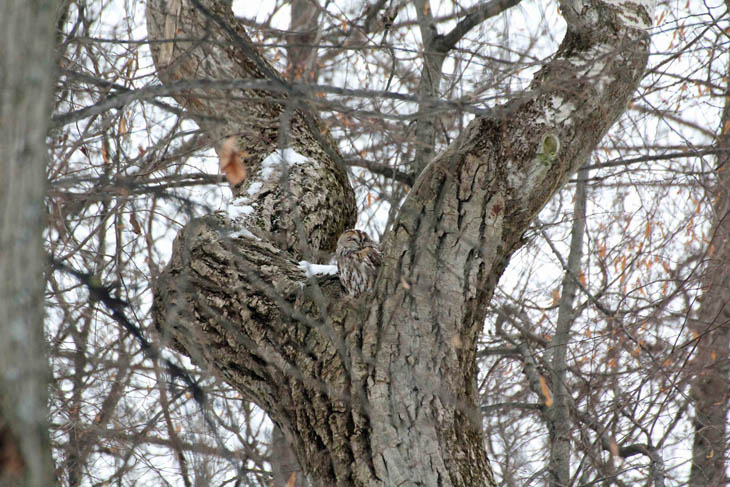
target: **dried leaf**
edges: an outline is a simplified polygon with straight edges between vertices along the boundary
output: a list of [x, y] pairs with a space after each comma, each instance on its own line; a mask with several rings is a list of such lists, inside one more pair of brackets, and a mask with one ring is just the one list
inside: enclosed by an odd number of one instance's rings
[[134, 233], [138, 235], [141, 235], [142, 231], [141, 227], [136, 218], [136, 213], [133, 209], [129, 216], [129, 220], [132, 227]]
[[106, 164], [110, 164], [110, 160], [109, 160], [107, 148], [105, 143], [102, 143], [101, 151], [102, 157], [104, 161]]
[[553, 403], [552, 395], [547, 385], [545, 378], [541, 374], [539, 378], [540, 384], [541, 392], [544, 398], [545, 404], [547, 407], [551, 407]]
[[560, 290], [561, 289], [557, 288], [553, 290], [552, 295], [552, 304], [555, 305], [559, 302], [560, 298]]
[[124, 136], [127, 135], [128, 131], [128, 127], [126, 118], [124, 114], [122, 114], [120, 118], [118, 132], [120, 136]]
[[243, 159], [249, 154], [237, 151], [237, 145], [235, 137], [228, 137], [217, 151], [220, 159], [220, 169], [228, 181], [232, 185], [237, 185], [241, 183], [246, 179], [247, 173]]

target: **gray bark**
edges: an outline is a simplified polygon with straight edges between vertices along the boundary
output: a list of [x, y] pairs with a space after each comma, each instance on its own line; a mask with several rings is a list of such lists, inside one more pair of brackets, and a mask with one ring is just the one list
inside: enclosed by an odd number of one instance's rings
[[314, 83], [318, 78], [319, 69], [317, 44], [320, 38], [319, 21], [321, 10], [318, 0], [291, 0], [291, 16], [289, 30], [287, 37], [287, 68], [288, 78], [292, 80], [309, 83]]
[[[345, 298], [335, 276], [308, 278], [296, 263], [301, 256], [325, 250], [331, 229], [345, 227], [353, 214], [327, 207], [346, 200], [351, 191], [346, 179], [326, 176], [338, 170], [329, 151], [317, 149], [329, 139], [311, 136], [312, 116], [298, 99], [279, 102], [277, 108], [296, 101], [288, 141], [316, 161], [289, 171], [285, 186], [249, 197], [256, 216], [232, 224], [220, 215], [193, 221], [178, 235], [168, 267], [159, 278], [154, 311], [156, 323], [170, 343], [264, 408], [292, 441], [301, 465], [318, 485], [391, 486], [395, 485], [462, 486], [495, 485], [484, 446], [474, 384], [476, 344], [494, 288], [525, 230], [552, 194], [574, 174], [627, 104], [643, 72], [647, 57], [652, 5], [627, 2], [619, 6], [597, 2], [561, 5], [570, 27], [557, 53], [537, 74], [529, 90], [487, 116], [479, 117], [421, 173], [383, 242], [384, 262], [374, 292], [360, 299]], [[205, 1], [206, 9], [217, 14], [215, 21], [187, 0], [148, 2], [149, 34], [151, 41], [173, 36], [207, 41], [157, 45], [155, 56], [164, 80], [195, 77], [242, 76], [236, 70], [258, 58], [243, 31], [216, 0]], [[250, 93], [247, 101], [228, 96], [217, 104], [195, 93], [178, 99], [199, 113], [201, 126], [224, 137], [234, 132], [258, 161], [276, 146], [252, 143], [251, 122], [241, 118], [240, 111], [274, 111], [265, 93]], [[300, 217], [274, 223], [272, 210], [294, 190], [299, 204], [317, 209], [305, 216], [321, 225], [309, 224]], [[272, 182], [255, 168], [246, 188]], [[266, 130], [277, 136], [278, 118], [272, 116]], [[214, 114], [223, 120], [213, 128], [204, 118]], [[271, 76], [260, 67], [247, 75]], [[325, 224], [328, 238], [318, 238]], [[314, 186], [300, 178], [314, 178]], [[243, 224], [248, 231], [234, 233]]]
[[45, 172], [47, 153], [45, 138], [49, 122], [54, 78], [54, 26], [57, 4], [52, 1], [34, 0], [25, 2], [11, 1], [4, 4], [0, 18], [0, 277], [0, 411], [0, 484], [26, 486], [52, 485], [55, 481], [48, 434], [47, 388], [50, 377], [44, 346], [43, 321], [44, 271], [46, 264], [43, 248]]
[[713, 202], [713, 224], [703, 283], [704, 290], [696, 319], [691, 322], [692, 329], [697, 333], [698, 339], [691, 371], [694, 377], [691, 389], [691, 397], [695, 411], [693, 423], [694, 435], [689, 487], [715, 487], [727, 485], [727, 429], [726, 422], [730, 392], [728, 361], [730, 357], [730, 260], [730, 133], [730, 85], [728, 85], [716, 145], [726, 150], [718, 153], [715, 185], [709, 191], [709, 200]]
[[423, 45], [423, 62], [418, 89], [418, 94], [420, 101], [417, 115], [415, 156], [413, 163], [413, 171], [415, 175], [420, 174], [432, 159], [436, 140], [436, 126], [433, 114], [433, 106], [428, 102], [437, 98], [442, 75], [442, 67], [448, 49], [442, 49], [438, 41], [440, 37], [432, 15], [430, 0], [417, 0], [413, 3], [416, 9], [421, 37]]
[[545, 413], [550, 433], [550, 461], [548, 469], [551, 487], [566, 487], [570, 485], [571, 420], [570, 407], [573, 399], [567, 387], [567, 354], [571, 328], [575, 318], [574, 302], [578, 286], [577, 284], [580, 274], [580, 266], [583, 254], [583, 239], [585, 231], [588, 170], [584, 169], [579, 172], [575, 195], [574, 212], [569, 255], [563, 280], [555, 336], [551, 341], [553, 401], [552, 406], [546, 408]]

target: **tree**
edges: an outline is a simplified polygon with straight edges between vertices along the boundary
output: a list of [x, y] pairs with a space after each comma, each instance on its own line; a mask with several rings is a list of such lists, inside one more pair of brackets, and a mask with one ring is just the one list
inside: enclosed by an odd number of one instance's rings
[[49, 376], [43, 337], [43, 275], [45, 260], [42, 246], [44, 225], [43, 211], [44, 177], [47, 149], [44, 141], [48, 125], [54, 76], [53, 61], [55, 6], [53, 1], [14, 2], [4, 7], [0, 20], [3, 48], [0, 52], [0, 202], [0, 311], [3, 317], [0, 324], [0, 392], [0, 485], [50, 485], [54, 479], [48, 433], [47, 388]]
[[715, 180], [708, 182], [708, 192], [712, 202], [713, 216], [707, 259], [708, 263], [703, 279], [702, 301], [692, 327], [697, 336], [691, 393], [695, 409], [692, 466], [689, 481], [690, 487], [726, 485], [728, 480], [726, 469], [727, 453], [727, 435], [726, 420], [728, 413], [727, 399], [730, 392], [727, 376], [727, 362], [730, 357], [730, 339], [728, 316], [730, 312], [730, 272], [727, 263], [730, 258], [730, 194], [730, 182], [727, 169], [730, 158], [730, 85], [726, 84], [726, 94], [716, 144], [722, 150], [718, 153]]
[[[148, 2], [148, 30], [159, 75], [195, 120], [218, 145], [235, 136], [235, 157], [245, 160], [249, 175], [241, 192], [250, 214], [242, 223], [209, 218], [192, 222], [178, 235], [171, 262], [157, 281], [155, 308], [157, 324], [173, 345], [263, 407], [289, 438], [300, 462], [316, 483], [324, 485], [495, 485], [484, 446], [475, 391], [477, 342], [495, 286], [528, 227], [545, 203], [579, 168], [625, 108], [642, 75], [648, 52], [647, 26], [651, 25], [651, 4], [560, 3], [568, 28], [557, 53], [543, 66], [528, 90], [488, 113], [477, 116], [418, 176], [384, 240], [384, 262], [374, 294], [364, 301], [345, 299], [334, 277], [308, 279], [298, 260], [322, 261], [321, 255], [332, 251], [337, 234], [354, 223], [354, 199], [334, 145], [306, 101], [308, 94], [286, 82], [257, 51], [225, 2]], [[251, 80], [236, 97], [225, 98], [184, 82], [193, 76], [215, 82], [239, 79]], [[296, 149], [307, 161], [287, 161], [272, 179], [270, 166], [261, 162], [278, 147]]]

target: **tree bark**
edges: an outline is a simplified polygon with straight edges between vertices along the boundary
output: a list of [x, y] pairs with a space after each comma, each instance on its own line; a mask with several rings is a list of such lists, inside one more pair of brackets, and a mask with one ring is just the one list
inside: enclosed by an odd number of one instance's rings
[[[236, 127], [252, 123], [235, 115], [242, 110], [266, 110], [296, 102], [288, 141], [314, 161], [299, 172], [289, 171], [287, 185], [274, 197], [249, 190], [270, 182], [261, 171], [254, 170], [243, 199], [257, 216], [231, 222], [221, 215], [190, 222], [177, 237], [172, 257], [155, 290], [154, 319], [171, 344], [263, 407], [291, 440], [300, 463], [317, 485], [391, 486], [396, 485], [461, 486], [495, 485], [483, 441], [475, 388], [476, 344], [494, 288], [525, 230], [552, 194], [574, 174], [626, 106], [645, 68], [653, 5], [650, 1], [618, 4], [596, 1], [560, 3], [569, 28], [557, 54], [537, 73], [530, 89], [486, 116], [476, 118], [452, 144], [425, 168], [401, 208], [392, 229], [383, 239], [384, 260], [374, 292], [359, 299], [345, 297], [335, 276], [308, 277], [297, 263], [301, 256], [328, 249], [312, 237], [321, 227], [293, 221], [278, 227], [296, 231], [296, 240], [261, 238], [274, 226], [266, 209], [287, 200], [290, 187], [310, 187], [298, 178], [322, 178], [321, 168], [337, 172], [328, 151], [316, 149], [329, 139], [311, 136], [312, 116], [298, 99], [273, 104], [265, 94], [251, 92], [244, 102], [229, 95], [219, 108], [196, 94], [180, 96], [180, 102], [196, 110], [206, 131], [204, 118], [215, 115], [224, 120], [215, 129], [221, 138], [236, 133], [253, 160], [261, 161], [276, 145], [253, 145], [250, 134]], [[149, 35], [152, 42], [178, 36], [185, 42], [154, 44], [157, 65], [166, 70], [163, 81], [191, 76], [242, 76], [215, 65], [249, 65], [257, 55], [243, 32], [221, 2], [210, 0], [198, 9], [197, 2], [156, 0], [148, 2]], [[310, 197], [332, 204], [351, 192], [346, 179], [334, 177], [315, 191], [297, 193], [298, 202], [306, 206]], [[309, 217], [330, 228], [344, 228], [348, 212], [334, 213], [324, 206]], [[272, 115], [270, 133], [278, 128]], [[261, 67], [255, 75], [270, 76]]]
[[567, 374], [568, 370], [567, 359], [572, 326], [576, 317], [574, 305], [583, 254], [583, 238], [585, 233], [588, 169], [581, 169], [576, 186], [570, 248], [562, 284], [555, 335], [551, 341], [548, 361], [552, 367], [551, 374], [553, 401], [551, 406], [544, 408], [550, 434], [550, 459], [548, 469], [550, 487], [568, 487], [570, 483], [571, 421], [570, 407], [573, 399], [567, 386]]
[[54, 24], [57, 6], [53, 1], [34, 0], [25, 2], [10, 2], [4, 6], [0, 20], [0, 274], [0, 407], [0, 484], [24, 486], [54, 485], [54, 473], [48, 431], [47, 389], [50, 377], [45, 351], [43, 328], [44, 272], [46, 261], [43, 250], [45, 171], [47, 161], [46, 132], [49, 124], [54, 76]]
[[726, 422], [730, 392], [728, 361], [730, 357], [730, 263], [730, 84], [726, 88], [725, 104], [716, 145], [727, 150], [719, 153], [717, 160], [716, 181], [709, 191], [710, 199], [713, 203], [713, 224], [703, 284], [701, 303], [696, 319], [691, 321], [691, 325], [698, 338], [693, 365], [690, 369], [694, 377], [691, 389], [691, 398], [695, 409], [693, 445], [689, 487], [715, 487], [727, 485], [727, 443]]
[[287, 69], [288, 79], [309, 83], [316, 83], [319, 74], [318, 55], [318, 48], [317, 44], [320, 38], [319, 25], [319, 20], [321, 12], [321, 7], [318, 0], [291, 0], [291, 14], [289, 30], [287, 37]]

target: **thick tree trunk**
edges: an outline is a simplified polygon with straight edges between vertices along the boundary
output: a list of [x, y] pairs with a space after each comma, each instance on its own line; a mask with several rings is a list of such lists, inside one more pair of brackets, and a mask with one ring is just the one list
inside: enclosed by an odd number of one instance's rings
[[711, 190], [714, 218], [704, 281], [701, 305], [696, 319], [691, 322], [692, 329], [696, 332], [698, 339], [693, 365], [690, 369], [695, 376], [692, 384], [691, 395], [695, 411], [693, 448], [689, 487], [717, 487], [727, 485], [727, 443], [726, 422], [730, 392], [728, 361], [730, 357], [730, 259], [730, 84], [726, 88], [725, 104], [716, 145], [727, 149], [718, 155], [715, 187]]
[[47, 388], [50, 377], [44, 346], [43, 321], [44, 271], [46, 264], [43, 248], [45, 172], [47, 159], [46, 132], [49, 123], [54, 77], [54, 23], [58, 5], [52, 1], [34, 0], [5, 3], [0, 18], [0, 346], [0, 485], [37, 486], [54, 485], [54, 472], [48, 434]]
[[[228, 96], [218, 104], [196, 93], [186, 94], [178, 100], [199, 115], [201, 126], [222, 138], [235, 133], [254, 163], [263, 159], [276, 145], [251, 142], [250, 121], [240, 119], [242, 110], [276, 113], [266, 131], [276, 140], [279, 116], [295, 101], [288, 141], [311, 161], [282, 168], [273, 194], [258, 191], [260, 185], [273, 184], [267, 173], [255, 167], [242, 192], [249, 216], [232, 224], [221, 215], [190, 222], [177, 238], [170, 263], [158, 282], [154, 311], [158, 326], [176, 347], [263, 407], [291, 440], [301, 465], [319, 485], [391, 486], [395, 485], [462, 486], [495, 485], [485, 451], [474, 383], [476, 344], [495, 285], [530, 222], [551, 196], [576, 171], [624, 109], [645, 69], [652, 6], [647, 2], [563, 2], [561, 6], [569, 27], [560, 49], [536, 76], [530, 90], [486, 116], [475, 119], [454, 142], [425, 168], [404, 203], [390, 233], [384, 236], [384, 262], [374, 292], [360, 299], [346, 298], [335, 276], [309, 278], [297, 262], [302, 256], [330, 250], [331, 231], [350, 224], [348, 211], [335, 212], [327, 206], [348, 200], [351, 191], [329, 150], [316, 149], [330, 139], [311, 135], [316, 119], [285, 85], [286, 100], [272, 103], [264, 93], [250, 92], [245, 100]], [[193, 0], [148, 1], [149, 35], [153, 42], [177, 36], [187, 41], [156, 46], [155, 57], [165, 82], [190, 77], [220, 78], [263, 77], [281, 83], [261, 62], [246, 36], [220, 2], [209, 0], [201, 10]], [[298, 203], [316, 210], [274, 225], [275, 212], [267, 210], [289, 200], [294, 187]], [[205, 118], [215, 115], [224, 121], [213, 127]]]

